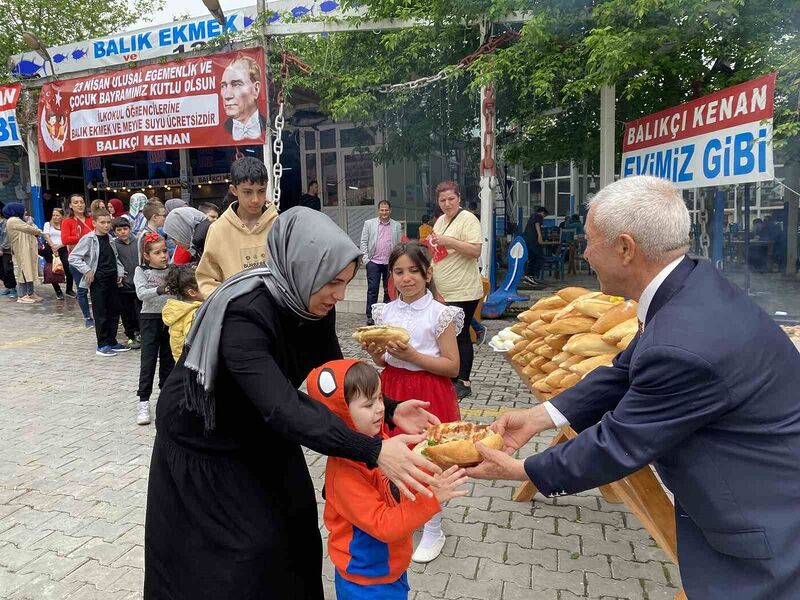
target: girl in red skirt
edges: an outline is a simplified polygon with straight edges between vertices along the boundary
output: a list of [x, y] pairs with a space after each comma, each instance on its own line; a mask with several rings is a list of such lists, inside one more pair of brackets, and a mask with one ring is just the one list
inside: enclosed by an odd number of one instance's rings
[[[416, 399], [431, 403], [428, 410], [444, 422], [460, 421], [457, 395], [451, 378], [457, 376], [459, 368], [459, 356], [456, 337], [465, 323], [462, 309], [445, 305], [435, 300], [432, 290], [432, 275], [431, 260], [427, 249], [417, 242], [403, 242], [394, 247], [387, 266], [399, 298], [387, 304], [373, 304], [372, 313], [376, 325], [391, 325], [403, 327], [412, 335], [409, 344], [391, 343], [384, 349], [372, 344], [365, 348], [378, 366], [384, 367], [381, 376], [382, 393], [397, 401]], [[413, 561], [423, 563], [431, 562], [440, 554], [445, 542], [440, 513], [426, 523], [422, 538], [412, 557]]]

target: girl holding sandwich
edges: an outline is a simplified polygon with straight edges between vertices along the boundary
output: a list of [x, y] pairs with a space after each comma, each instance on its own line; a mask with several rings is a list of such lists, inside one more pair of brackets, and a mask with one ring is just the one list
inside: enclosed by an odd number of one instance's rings
[[[372, 344], [364, 346], [378, 366], [384, 367], [381, 376], [381, 385], [384, 395], [399, 401], [419, 399], [430, 403], [430, 410], [442, 423], [460, 421], [460, 415], [455, 387], [451, 378], [457, 377], [459, 370], [459, 353], [456, 339], [464, 324], [464, 313], [461, 308], [448, 306], [436, 301], [433, 296], [431, 260], [426, 247], [417, 242], [403, 242], [394, 247], [389, 259], [389, 272], [399, 297], [390, 303], [373, 305], [372, 314], [376, 325], [394, 325], [406, 329], [411, 337], [409, 343], [389, 342], [385, 348]], [[426, 523], [421, 540], [412, 557], [413, 561], [423, 563], [431, 562], [440, 554], [446, 539], [441, 527], [441, 511]]]

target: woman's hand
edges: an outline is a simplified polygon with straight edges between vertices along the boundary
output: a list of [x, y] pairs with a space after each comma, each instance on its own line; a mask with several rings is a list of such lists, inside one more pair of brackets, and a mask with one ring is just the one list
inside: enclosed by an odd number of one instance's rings
[[436, 243], [439, 245], [444, 247], [448, 249], [448, 250], [455, 249], [455, 245], [456, 239], [450, 236], [438, 235]]
[[419, 354], [417, 350], [407, 343], [393, 341], [388, 343], [386, 350], [388, 353], [394, 357], [404, 361], [416, 364]]
[[469, 481], [464, 470], [455, 465], [441, 474], [434, 477], [434, 481], [432, 488], [436, 497], [440, 504], [443, 504], [452, 498], [467, 495], [468, 490], [461, 490], [455, 489]]
[[421, 455], [413, 452], [407, 446], [416, 445], [425, 439], [424, 435], [400, 435], [382, 442], [382, 447], [377, 462], [378, 466], [389, 479], [397, 485], [399, 490], [411, 500], [415, 500], [415, 491], [429, 497], [433, 497], [433, 492], [427, 487], [434, 483], [433, 477], [430, 473], [441, 474], [441, 469]]
[[393, 424], [407, 434], [416, 435], [423, 433], [431, 427], [439, 425], [441, 422], [436, 416], [426, 410], [431, 404], [420, 400], [408, 400], [399, 402], [392, 417]]

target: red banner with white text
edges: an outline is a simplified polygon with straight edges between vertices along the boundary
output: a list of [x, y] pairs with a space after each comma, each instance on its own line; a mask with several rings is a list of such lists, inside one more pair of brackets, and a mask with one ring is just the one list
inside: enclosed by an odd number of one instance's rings
[[260, 48], [171, 62], [47, 84], [42, 88], [38, 110], [40, 158], [42, 162], [151, 150], [228, 146], [242, 144], [264, 144], [266, 132], [266, 88], [263, 52]]

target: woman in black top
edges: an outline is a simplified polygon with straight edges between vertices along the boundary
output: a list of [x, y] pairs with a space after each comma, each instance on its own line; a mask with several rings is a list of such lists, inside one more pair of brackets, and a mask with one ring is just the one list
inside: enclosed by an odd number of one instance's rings
[[[322, 405], [296, 390], [313, 367], [342, 356], [335, 332], [333, 308], [354, 275], [361, 252], [326, 215], [300, 206], [279, 216], [270, 234], [268, 267], [250, 269], [225, 282], [199, 310], [183, 354], [164, 387], [157, 406], [157, 431], [150, 470], [145, 535], [145, 599], [228, 600], [301, 598], [322, 599], [322, 550], [315, 495], [301, 445], [321, 453], [353, 459], [381, 469], [404, 491], [422, 489], [432, 479], [419, 468], [438, 473], [438, 468], [409, 450], [406, 444], [422, 441], [423, 435], [399, 436], [387, 441], [358, 434]], [[433, 418], [414, 401], [408, 410], [403, 402], [394, 412], [394, 423], [407, 431], [421, 432]]]

